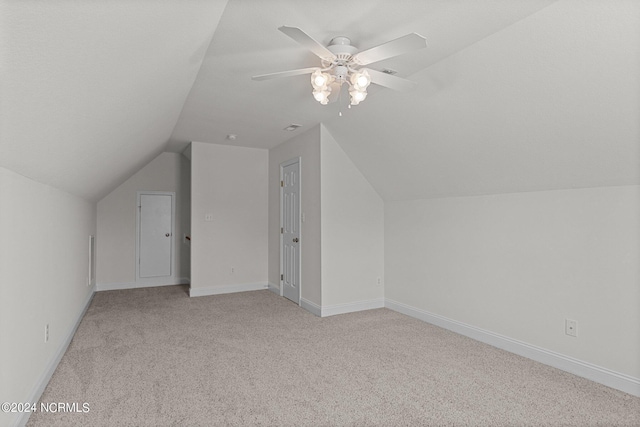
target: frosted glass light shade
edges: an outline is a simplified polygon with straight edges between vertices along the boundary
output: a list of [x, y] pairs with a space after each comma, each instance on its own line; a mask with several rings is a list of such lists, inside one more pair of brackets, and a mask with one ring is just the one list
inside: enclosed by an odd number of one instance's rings
[[328, 102], [328, 97], [330, 93], [328, 90], [314, 90], [313, 93], [314, 98], [323, 105], [326, 105]]
[[357, 105], [366, 98], [367, 94], [367, 92], [363, 90], [359, 90], [355, 88], [355, 86], [351, 88], [349, 92], [351, 96], [351, 105]]
[[315, 70], [311, 75], [311, 84], [315, 90], [323, 90], [331, 81], [331, 77], [328, 73], [324, 73], [319, 70]]
[[367, 70], [361, 70], [363, 71], [358, 71], [351, 75], [351, 80], [352, 86], [356, 89], [360, 91], [365, 91], [368, 86], [369, 86], [371, 82], [371, 78]]

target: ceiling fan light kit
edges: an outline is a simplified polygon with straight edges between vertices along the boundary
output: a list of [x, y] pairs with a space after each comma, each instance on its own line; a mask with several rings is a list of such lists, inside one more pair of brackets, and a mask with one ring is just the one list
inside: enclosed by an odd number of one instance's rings
[[415, 33], [410, 34], [358, 53], [356, 46], [352, 46], [349, 38], [342, 36], [333, 38], [328, 47], [324, 46], [298, 28], [283, 26], [279, 30], [313, 52], [321, 61], [321, 67], [314, 67], [269, 74], [254, 76], [253, 80], [262, 80], [311, 73], [312, 94], [315, 100], [324, 105], [329, 103], [332, 92], [340, 93], [341, 86], [346, 83], [349, 87], [350, 105], [357, 105], [366, 98], [368, 86], [372, 83], [385, 87], [397, 90], [408, 90], [416, 86], [413, 82], [378, 71], [360, 67], [414, 50], [426, 47], [426, 39]]

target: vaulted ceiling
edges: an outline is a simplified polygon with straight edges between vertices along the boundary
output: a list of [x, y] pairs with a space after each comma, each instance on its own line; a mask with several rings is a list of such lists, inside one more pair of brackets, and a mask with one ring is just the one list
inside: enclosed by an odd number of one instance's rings
[[[101, 198], [161, 151], [181, 151], [190, 140], [268, 149], [322, 122], [374, 187], [387, 200], [484, 194], [640, 183], [640, 4], [633, 0], [357, 0], [347, 1], [269, 0], [190, 1], [168, 0], [73, 1], [69, 0], [29, 1], [5, 0], [0, 2], [0, 166], [94, 201]], [[312, 98], [308, 75], [258, 82], [250, 76], [317, 65], [317, 58], [276, 29], [282, 25], [297, 26], [324, 44], [341, 34], [362, 50], [415, 31], [427, 38], [428, 48], [370, 65], [374, 69], [390, 68], [418, 84], [416, 91], [402, 93], [376, 87], [361, 104], [348, 110], [345, 101], [323, 106]], [[282, 130], [291, 123], [304, 125], [294, 133]], [[238, 134], [236, 141], [226, 140], [226, 134]]]

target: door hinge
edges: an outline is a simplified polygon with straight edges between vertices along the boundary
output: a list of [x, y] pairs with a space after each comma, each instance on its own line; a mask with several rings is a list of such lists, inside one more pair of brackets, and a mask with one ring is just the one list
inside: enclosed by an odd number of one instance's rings
[[281, 281], [284, 280], [284, 276], [285, 275], [281, 274]]
[[284, 181], [281, 180], [281, 187], [284, 187]]
[[283, 227], [281, 227], [281, 234], [283, 234]]

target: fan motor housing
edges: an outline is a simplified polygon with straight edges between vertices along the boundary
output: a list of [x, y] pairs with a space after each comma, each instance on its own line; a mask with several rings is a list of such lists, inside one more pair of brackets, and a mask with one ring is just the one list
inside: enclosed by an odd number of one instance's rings
[[342, 61], [347, 61], [357, 52], [357, 48], [351, 45], [351, 42], [349, 38], [344, 36], [339, 36], [332, 39], [327, 47], [328, 50], [335, 54], [338, 59]]

